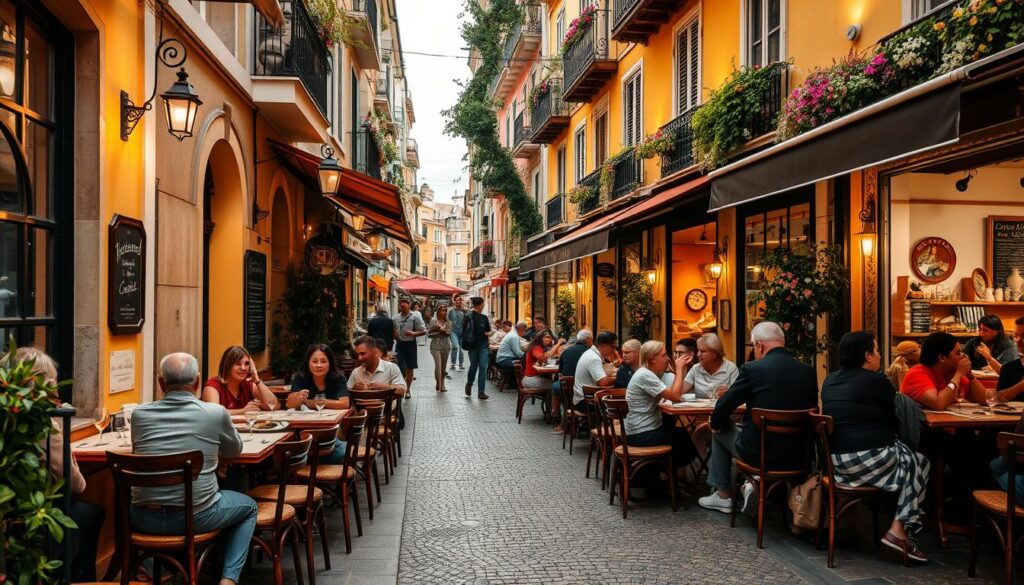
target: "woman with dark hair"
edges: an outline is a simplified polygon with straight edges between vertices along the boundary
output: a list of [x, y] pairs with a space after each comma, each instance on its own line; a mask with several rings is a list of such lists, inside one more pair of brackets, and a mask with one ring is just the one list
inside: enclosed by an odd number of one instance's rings
[[989, 314], [980, 318], [978, 324], [978, 336], [967, 341], [963, 347], [963, 352], [971, 361], [971, 369], [980, 370], [989, 365], [994, 372], [999, 373], [1003, 365], [1019, 358], [1014, 342], [1006, 335], [1003, 323], [997, 315]]
[[324, 394], [327, 400], [326, 409], [347, 409], [350, 405], [350, 397], [345, 376], [336, 366], [335, 358], [329, 346], [320, 342], [309, 345], [299, 370], [293, 377], [291, 383], [291, 392], [286, 402], [287, 408], [296, 408], [303, 405], [311, 409], [315, 408], [314, 398], [318, 394]]
[[430, 339], [430, 351], [435, 363], [434, 375], [435, 379], [435, 390], [439, 392], [446, 392], [445, 383], [446, 370], [445, 369], [451, 348], [451, 323], [448, 318], [448, 307], [440, 304], [435, 315], [429, 320], [428, 335]]
[[209, 378], [204, 384], [202, 395], [202, 401], [223, 405], [231, 414], [240, 414], [252, 410], [273, 410], [279, 405], [275, 396], [263, 383], [248, 351], [237, 345], [226, 348], [221, 358], [217, 376]]
[[553, 381], [550, 377], [539, 375], [535, 366], [542, 365], [549, 359], [556, 356], [564, 341], [560, 339], [555, 343], [553, 333], [548, 329], [544, 329], [536, 334], [531, 340], [525, 352], [525, 364], [523, 372], [523, 386], [527, 388], [536, 388], [551, 389]]
[[904, 377], [900, 391], [914, 400], [926, 409], [937, 410], [945, 410], [957, 401], [957, 397], [966, 398], [980, 404], [985, 403], [985, 388], [972, 376], [970, 360], [962, 353], [960, 344], [954, 336], [945, 332], [933, 332], [924, 339], [921, 349], [920, 363], [911, 368]]
[[920, 528], [920, 505], [924, 498], [929, 468], [928, 459], [912, 450], [898, 439], [898, 422], [894, 408], [895, 391], [887, 377], [879, 372], [881, 361], [876, 338], [872, 333], [860, 331], [844, 334], [838, 346], [840, 369], [828, 375], [822, 388], [822, 413], [833, 418], [834, 432], [831, 438], [832, 461], [837, 483], [849, 487], [871, 486], [899, 494], [896, 516], [881, 543], [906, 555], [909, 559], [920, 562], [927, 560], [911, 536]]

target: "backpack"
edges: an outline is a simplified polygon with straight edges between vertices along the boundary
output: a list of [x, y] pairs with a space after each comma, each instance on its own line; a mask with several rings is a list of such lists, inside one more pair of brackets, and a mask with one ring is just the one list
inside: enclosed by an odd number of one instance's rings
[[464, 319], [460, 340], [461, 349], [468, 351], [475, 350], [478, 343], [477, 337], [479, 335], [477, 322], [474, 313], [469, 313]]

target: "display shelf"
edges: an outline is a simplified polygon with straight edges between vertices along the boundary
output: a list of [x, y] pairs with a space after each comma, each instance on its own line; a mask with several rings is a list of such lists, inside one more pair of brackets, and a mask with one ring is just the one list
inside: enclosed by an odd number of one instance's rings
[[[924, 338], [935, 332], [922, 333], [918, 332], [916, 333], [893, 333], [891, 337], [901, 339]], [[966, 338], [975, 337], [979, 334], [976, 332], [946, 332], [956, 337], [962, 337]]]
[[[907, 303], [912, 302], [928, 303], [932, 314], [933, 324], [935, 319], [956, 314], [956, 307], [984, 307], [986, 313], [996, 314], [1002, 321], [1007, 331], [1012, 331], [1016, 317], [1024, 316], [1024, 301], [995, 301], [989, 302], [972, 300], [950, 301], [940, 301], [927, 299], [907, 298], [910, 292], [909, 285], [909, 277], [899, 275], [895, 292], [892, 297], [891, 324], [891, 339], [914, 339], [926, 337], [930, 333], [922, 332], [905, 332], [905, 318]], [[954, 336], [964, 338], [977, 336], [977, 332], [955, 332]], [[969, 289], [967, 279], [963, 279], [962, 292]]]
[[927, 299], [907, 299], [915, 301], [926, 301], [935, 306], [980, 306], [1003, 307], [1020, 307], [1024, 308], [1024, 302], [1018, 301], [995, 301], [991, 302], [981, 301], [930, 301]]

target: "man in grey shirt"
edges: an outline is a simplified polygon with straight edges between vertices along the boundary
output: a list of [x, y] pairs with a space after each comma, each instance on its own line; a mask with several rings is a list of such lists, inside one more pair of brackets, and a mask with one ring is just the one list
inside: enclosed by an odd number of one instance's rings
[[[202, 402], [197, 396], [200, 383], [196, 358], [186, 353], [172, 353], [161, 359], [158, 383], [165, 395], [161, 400], [139, 406], [134, 410], [131, 421], [133, 449], [136, 454], [151, 455], [177, 453], [199, 450], [203, 455], [202, 470], [193, 485], [194, 528], [196, 532], [221, 531], [224, 539], [224, 562], [220, 585], [235, 585], [244, 566], [257, 520], [257, 504], [247, 495], [218, 488], [216, 473], [220, 458], [232, 459], [242, 452], [242, 439], [231, 421], [228, 411], [219, 404]], [[147, 534], [182, 535], [185, 528], [183, 485], [161, 488], [134, 488], [130, 517], [134, 529]]]
[[527, 329], [527, 324], [523, 321], [519, 321], [515, 326], [514, 330], [505, 335], [498, 347], [495, 360], [496, 365], [500, 368], [511, 370], [514, 366], [513, 362], [517, 360], [523, 360], [525, 354], [523, 349], [521, 340]]
[[450, 308], [448, 317], [451, 324], [451, 332], [450, 337], [452, 348], [450, 369], [455, 369], [457, 365], [459, 370], [464, 369], [463, 354], [461, 347], [461, 332], [467, 313], [463, 308], [463, 298], [457, 295], [452, 298], [454, 306]]

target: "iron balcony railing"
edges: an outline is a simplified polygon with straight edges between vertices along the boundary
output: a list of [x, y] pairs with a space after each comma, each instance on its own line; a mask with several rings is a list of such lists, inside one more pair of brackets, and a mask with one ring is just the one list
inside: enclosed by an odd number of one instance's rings
[[635, 151], [631, 149], [627, 153], [622, 155], [613, 165], [614, 171], [614, 175], [613, 186], [611, 196], [613, 200], [627, 195], [637, 188], [642, 182], [642, 161], [635, 156]]
[[356, 170], [359, 172], [382, 181], [382, 176], [380, 164], [379, 151], [374, 136], [368, 131], [357, 131], [356, 136]]
[[693, 152], [693, 134], [691, 122], [694, 114], [698, 108], [690, 108], [662, 127], [663, 131], [673, 136], [673, 144], [671, 150], [661, 157], [661, 176], [665, 177], [694, 164], [695, 160]]
[[525, 124], [525, 112], [521, 112], [515, 117], [513, 129], [513, 137], [512, 148], [514, 149], [525, 142], [529, 142], [531, 131], [530, 127]]
[[446, 254], [443, 252], [436, 250], [435, 249], [434, 257], [434, 261], [437, 262], [445, 262], [446, 260]]
[[256, 56], [253, 73], [258, 76], [297, 77], [309, 93], [323, 114], [327, 115], [327, 93], [328, 79], [332, 68], [330, 54], [320, 36], [316, 25], [301, 0], [282, 1], [285, 24], [277, 29], [259, 15], [255, 22], [256, 29], [254, 39]]
[[551, 228], [562, 223], [564, 216], [564, 210], [565, 196], [562, 194], [557, 194], [556, 196], [546, 202], [546, 224], [547, 228]]
[[613, 17], [613, 23], [614, 21], [613, 29], [619, 26], [624, 16], [628, 14], [634, 6], [638, 4], [641, 0], [614, 0]]
[[391, 86], [391, 80], [387, 68], [379, 72], [375, 84], [375, 90], [376, 96], [389, 100], [391, 94], [390, 90]]
[[502, 55], [504, 63], [507, 65], [510, 59], [512, 58], [516, 45], [521, 37], [523, 32], [523, 26], [521, 23], [513, 28], [506, 37]]
[[473, 249], [470, 254], [470, 268], [478, 268], [487, 265], [493, 265], [496, 260], [496, 249], [502, 242], [491, 240], [485, 240], [478, 246]]
[[569, 109], [561, 97], [561, 80], [557, 79], [551, 79], [547, 81], [552, 85], [547, 93], [538, 98], [537, 103], [533, 106], [530, 114], [531, 124], [531, 129], [535, 130], [542, 127], [553, 117], [565, 117], [569, 115]]
[[600, 178], [601, 170], [597, 169], [580, 180], [578, 185], [590, 188], [591, 195], [585, 199], [577, 203], [577, 215], [580, 216], [592, 211], [598, 207], [600, 202], [600, 197], [599, 193], [600, 185]]
[[450, 245], [455, 244], [464, 244], [468, 243], [468, 235], [455, 234], [455, 235], [449, 233], [446, 237], [446, 244]]
[[788, 63], [774, 63], [768, 67], [771, 80], [767, 88], [761, 96], [761, 106], [759, 110], [752, 118], [745, 134], [751, 139], [773, 132], [777, 125], [777, 121], [787, 92], [788, 78]]
[[379, 47], [380, 45], [378, 35], [378, 16], [376, 0], [353, 0], [353, 10], [357, 12], [366, 12], [369, 27], [373, 34], [374, 46]]
[[586, 30], [574, 40], [568, 48], [563, 58], [564, 87], [571, 87], [587, 70], [596, 61], [609, 59], [609, 11], [605, 9], [597, 9], [594, 14], [594, 19]]

